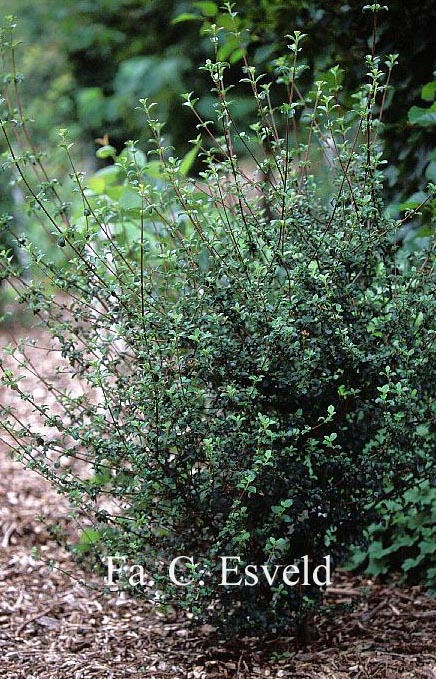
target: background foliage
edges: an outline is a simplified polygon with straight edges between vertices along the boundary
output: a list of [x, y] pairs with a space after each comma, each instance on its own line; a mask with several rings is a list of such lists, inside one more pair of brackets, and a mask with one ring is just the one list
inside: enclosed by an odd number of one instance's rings
[[[143, 121], [135, 108], [140, 97], [150, 97], [159, 103], [159, 118], [171, 121], [171, 141], [180, 153], [186, 150], [186, 129], [195, 130], [192, 121], [179, 104], [179, 94], [186, 91], [196, 91], [204, 116], [211, 105], [208, 81], [197, 69], [211, 53], [205, 30], [212, 22], [229, 29], [228, 13], [216, 2], [192, 2], [177, 0], [79, 0], [79, 2], [44, 0], [36, 5], [25, 0], [19, 0], [13, 8], [22, 18], [24, 39], [33, 46], [26, 50], [26, 66], [31, 66], [29, 80], [45, 99], [47, 81], [53, 83], [49, 100], [57, 104], [44, 109], [65, 120], [73, 104], [75, 116], [88, 139], [108, 133], [120, 151], [126, 139], [139, 139], [143, 134]], [[240, 29], [246, 29], [245, 39], [251, 60], [262, 69], [269, 67], [277, 56], [283, 54], [287, 33], [297, 29], [309, 35], [305, 51], [307, 85], [322, 72], [340, 62], [345, 71], [344, 96], [346, 101], [363, 76], [362, 55], [367, 52], [372, 30], [373, 15], [362, 12], [362, 3], [357, 0], [333, 3], [322, 0], [263, 0], [259, 2], [239, 0], [237, 7]], [[401, 53], [395, 77], [395, 92], [389, 96], [385, 118], [386, 155], [389, 161], [389, 181], [396, 194], [405, 195], [423, 187], [422, 172], [426, 151], [435, 145], [434, 129], [410, 128], [407, 123], [408, 110], [419, 103], [421, 87], [431, 80], [435, 66], [435, 44], [433, 27], [436, 20], [436, 7], [432, 1], [403, 3], [398, 0], [391, 0], [388, 11], [378, 12], [376, 29], [377, 49], [380, 54]], [[222, 47], [220, 58], [235, 61], [241, 56], [235, 43], [228, 40]], [[237, 112], [242, 117], [250, 112], [250, 102], [246, 92]], [[38, 49], [44, 53], [44, 59], [37, 59]]]
[[401, 580], [413, 584], [424, 584], [430, 594], [436, 595], [436, 571], [435, 562], [436, 546], [434, 538], [434, 527], [436, 523], [436, 488], [424, 480], [396, 500], [387, 500], [380, 503], [378, 510], [380, 517], [378, 521], [370, 525], [366, 533], [370, 549], [354, 548], [349, 568], [364, 570], [371, 576], [387, 578], [401, 573]]

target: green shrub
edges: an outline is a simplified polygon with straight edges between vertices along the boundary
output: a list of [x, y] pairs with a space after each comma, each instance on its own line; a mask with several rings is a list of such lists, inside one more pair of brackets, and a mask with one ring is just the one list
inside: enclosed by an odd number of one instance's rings
[[[375, 515], [374, 506], [384, 498], [388, 485], [398, 494], [418, 478], [431, 475], [434, 463], [435, 373], [434, 321], [436, 308], [433, 245], [400, 261], [396, 255], [396, 236], [400, 223], [386, 215], [382, 195], [379, 105], [387, 88], [378, 58], [367, 56], [367, 80], [356, 94], [353, 109], [341, 108], [339, 70], [332, 68], [306, 101], [300, 99], [298, 55], [304, 35], [289, 36], [289, 52], [277, 64], [276, 79], [289, 95], [279, 108], [271, 107], [271, 84], [246, 63], [242, 80], [256, 103], [258, 114], [248, 129], [238, 129], [232, 117], [231, 93], [224, 83], [228, 64], [211, 60], [204, 67], [212, 79], [216, 116], [213, 123], [201, 119], [191, 94], [184, 101], [199, 123], [192, 153], [180, 161], [162, 143], [162, 126], [148, 101], [140, 102], [156, 149], [145, 155], [131, 142], [120, 157], [107, 144], [99, 153], [114, 158], [114, 165], [89, 179], [71, 167], [77, 193], [64, 196], [61, 187], [31, 174], [40, 167], [16, 150], [13, 138], [23, 130], [10, 108], [1, 124], [9, 146], [9, 164], [17, 169], [30, 206], [52, 232], [66, 258], [60, 267], [30, 242], [24, 247], [45, 275], [45, 285], [23, 281], [21, 300], [50, 332], [60, 353], [60, 370], [67, 361], [76, 391], [41, 377], [57, 398], [53, 410], [26, 391], [19, 378], [26, 362], [15, 347], [8, 348], [19, 364], [15, 373], [4, 366], [2, 380], [40, 416], [41, 427], [15, 417], [14, 408], [3, 408], [1, 424], [23, 462], [51, 480], [89, 522], [77, 550], [101, 566], [105, 555], [125, 555], [130, 564], [142, 564], [151, 578], [147, 586], [134, 588], [135, 593], [190, 610], [196, 620], [210, 620], [228, 630], [257, 632], [284, 630], [319, 608], [323, 589], [315, 583], [286, 586], [278, 578], [271, 587], [263, 577], [257, 586], [221, 586], [221, 556], [239, 556], [241, 567], [264, 564], [270, 569], [307, 557], [311, 571], [329, 554], [333, 566], [343, 561], [349, 549]], [[193, 556], [196, 564], [186, 570], [192, 581], [188, 587], [174, 585], [167, 575], [170, 561], [180, 555]], [[197, 151], [203, 163], [201, 183], [187, 175]], [[235, 154], [235, 145], [245, 148], [254, 171]], [[303, 136], [298, 138], [294, 115], [302, 108]], [[64, 131], [61, 144], [69, 158], [72, 151]]]
[[408, 490], [397, 500], [383, 500], [378, 507], [379, 519], [369, 526], [365, 534], [369, 545], [367, 550], [356, 547], [353, 551], [349, 567], [353, 569], [365, 570], [369, 575], [386, 577], [396, 573], [401, 573], [401, 580], [413, 584], [423, 584], [431, 594], [436, 594], [436, 580], [434, 527], [436, 523], [436, 488], [424, 480], [415, 487]]

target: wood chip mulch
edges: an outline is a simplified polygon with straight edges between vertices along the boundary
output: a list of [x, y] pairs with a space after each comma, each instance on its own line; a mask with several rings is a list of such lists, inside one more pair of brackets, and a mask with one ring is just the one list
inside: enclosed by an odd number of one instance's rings
[[79, 570], [68, 553], [58, 546], [38, 517], [42, 514], [53, 524], [65, 524], [69, 510], [65, 498], [58, 496], [45, 480], [10, 458], [4, 445], [0, 447], [0, 677], [11, 679], [192, 679], [226, 678], [247, 679], [262, 677], [296, 679], [436, 679], [436, 603], [419, 589], [385, 586], [361, 577], [338, 573], [327, 597], [328, 603], [345, 604], [357, 599], [354, 609], [316, 620], [311, 642], [303, 648], [291, 637], [260, 642], [253, 637], [231, 641], [219, 639], [212, 628], [192, 628], [182, 619], [160, 617], [149, 602], [132, 599], [123, 593], [102, 594], [102, 580]]

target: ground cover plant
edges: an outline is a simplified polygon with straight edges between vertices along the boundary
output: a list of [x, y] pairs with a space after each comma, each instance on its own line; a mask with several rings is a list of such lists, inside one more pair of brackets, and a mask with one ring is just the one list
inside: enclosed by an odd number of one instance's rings
[[380, 503], [378, 520], [367, 528], [369, 548], [364, 550], [360, 549], [353, 550], [350, 568], [363, 570], [370, 575], [387, 579], [394, 574], [400, 574], [402, 581], [412, 584], [423, 584], [432, 596], [436, 591], [436, 569], [434, 565], [434, 556], [436, 552], [436, 545], [434, 539], [434, 528], [436, 521], [436, 488], [426, 480], [407, 490], [400, 498], [393, 500], [385, 500]]
[[[70, 161], [74, 190], [68, 192], [47, 174], [42, 157], [30, 146], [26, 122], [17, 101], [19, 76], [12, 70], [5, 78], [1, 126], [8, 149], [3, 166], [14, 170], [32, 216], [55, 237], [63, 262], [56, 261], [18, 232], [6, 215], [2, 223], [25, 251], [29, 264], [20, 278], [10, 269], [10, 252], [3, 252], [3, 266], [22, 302], [51, 333], [62, 371], [67, 364], [73, 389], [65, 390], [46, 380], [45, 386], [55, 393], [58, 407], [51, 410], [25, 389], [19, 373], [39, 371], [25, 356], [25, 344], [6, 350], [16, 359], [17, 371], [1, 366], [3, 383], [33, 405], [41, 426], [21, 421], [10, 406], [2, 409], [3, 434], [24, 464], [40, 472], [70, 498], [86, 528], [75, 550], [104, 574], [106, 557], [114, 555], [145, 567], [145, 582], [120, 580], [160, 606], [175, 605], [228, 631], [277, 632], [307, 620], [322, 604], [322, 588], [314, 578], [288, 585], [281, 566], [307, 563], [310, 573], [328, 557], [333, 567], [342, 561], [376, 513], [375, 505], [434, 475], [435, 411], [435, 241], [405, 257], [398, 255], [398, 234], [412, 214], [394, 220], [386, 211], [382, 196], [382, 116], [396, 55], [380, 60], [374, 49], [366, 58], [366, 76], [350, 107], [341, 104], [341, 70], [334, 66], [304, 99], [299, 88], [303, 33], [288, 35], [289, 51], [275, 61], [275, 79], [270, 82], [244, 60], [240, 79], [255, 102], [258, 115], [242, 130], [232, 118], [232, 91], [226, 84], [227, 63], [214, 58], [205, 63], [216, 102], [214, 119], [204, 120], [196, 109], [195, 93], [186, 93], [183, 103], [199, 123], [190, 153], [178, 160], [165, 142], [162, 123], [155, 118], [152, 101], [139, 102], [151, 137], [147, 150], [130, 141], [120, 155], [103, 137], [99, 156], [114, 162], [89, 178], [77, 169], [67, 131], [61, 130], [61, 146]], [[241, 586], [223, 585], [221, 556], [238, 556], [240, 569], [264, 565], [269, 575]], [[183, 576], [190, 586], [176, 585], [168, 576], [169, 563], [178, 555], [193, 556]], [[3, 33], [4, 58], [15, 50], [12, 23]], [[196, 156], [203, 163], [200, 178], [188, 176]], [[272, 91], [283, 93], [281, 105], [272, 106]], [[218, 32], [211, 26], [211, 43], [218, 48]], [[236, 23], [231, 39], [240, 39]]]

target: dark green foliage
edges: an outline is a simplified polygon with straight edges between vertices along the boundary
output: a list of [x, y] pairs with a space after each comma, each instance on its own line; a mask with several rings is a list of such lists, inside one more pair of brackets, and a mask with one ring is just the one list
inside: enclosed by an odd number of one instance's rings
[[[430, 132], [429, 140], [433, 140], [433, 146], [429, 146], [421, 153], [420, 162], [421, 177], [431, 182], [436, 182], [436, 137], [435, 133], [436, 127], [436, 78], [422, 86], [421, 99], [418, 106], [412, 106], [408, 113], [409, 124], [414, 128], [418, 137], [423, 131]], [[434, 226], [436, 211], [436, 205], [430, 194], [422, 190], [407, 197], [406, 201], [399, 208], [405, 209], [420, 207], [421, 222], [425, 222], [422, 230], [414, 229], [418, 236], [425, 237], [429, 234], [428, 225]]]
[[[191, 89], [201, 90], [208, 86], [198, 69], [205, 56], [205, 44], [209, 46], [208, 38], [199, 39], [198, 27], [171, 23], [185, 3], [172, 0], [97, 0], [93, 2], [83, 0], [79, 2], [65, 2], [56, 11], [57, 25], [76, 85], [74, 94], [79, 122], [86, 136], [100, 137], [107, 133], [114, 144], [121, 150], [126, 139], [140, 138], [144, 141], [143, 119], [136, 108], [139, 97], [150, 97], [159, 104], [159, 117], [167, 121], [177, 106], [182, 92]], [[193, 130], [192, 120], [184, 110], [179, 111], [178, 120], [172, 125], [171, 140], [180, 149], [186, 148], [187, 139], [186, 130]]]
[[425, 481], [407, 491], [397, 500], [384, 500], [378, 508], [380, 518], [367, 529], [366, 534], [369, 544], [368, 549], [363, 550], [356, 547], [353, 552], [350, 566], [351, 570], [358, 568], [373, 576], [384, 577], [400, 572], [403, 580], [411, 584], [423, 584], [431, 594], [436, 595], [436, 569], [435, 562], [436, 546], [434, 538], [434, 528], [436, 524], [436, 488]]
[[[226, 78], [229, 65], [216, 59], [205, 63], [204, 72], [211, 77], [216, 105], [213, 123], [202, 119], [190, 94], [184, 103], [199, 125], [193, 153], [179, 162], [162, 140], [162, 126], [146, 99], [140, 102], [155, 150], [144, 154], [132, 143], [119, 155], [107, 143], [100, 152], [116, 163], [88, 180], [72, 167], [78, 201], [52, 183], [38, 181], [9, 141], [9, 164], [20, 168], [29, 203], [54, 233], [65, 259], [59, 267], [31, 244], [25, 247], [60, 296], [47, 295], [39, 283], [27, 284], [21, 298], [51, 333], [74, 378], [87, 385], [83, 393], [55, 390], [59, 406], [52, 411], [25, 392], [16, 374], [3, 369], [3, 381], [40, 413], [43, 430], [14, 419], [14, 411], [6, 408], [1, 420], [26, 464], [47, 476], [90, 520], [77, 551], [93, 556], [97, 567], [105, 555], [126, 555], [129, 563], [143, 564], [153, 579], [143, 595], [190, 610], [197, 620], [211, 620], [228, 631], [283, 631], [318, 608], [323, 593], [316, 584], [220, 587], [220, 556], [239, 556], [243, 566], [291, 564], [307, 555], [313, 569], [329, 554], [333, 565], [342, 562], [388, 492], [399, 494], [417, 478], [430, 477], [434, 470], [436, 350], [434, 344], [436, 308], [435, 249], [433, 244], [402, 259], [397, 256], [396, 239], [402, 223], [387, 216], [382, 198], [379, 108], [394, 59], [389, 59], [384, 73], [375, 54], [366, 57], [366, 80], [354, 97], [352, 111], [338, 106], [339, 70], [331, 69], [305, 100], [298, 95], [298, 61], [303, 35], [289, 36], [289, 52], [275, 74], [288, 96], [275, 108], [273, 86], [246, 64], [241, 75], [258, 112], [245, 132], [236, 127]], [[192, 555], [199, 567], [192, 569], [190, 587], [174, 587], [168, 576], [168, 563], [178, 555]], [[197, 150], [203, 163], [202, 185], [187, 176]], [[253, 163], [252, 169], [241, 163], [234, 148], [244, 146]], [[18, 125], [11, 115], [1, 122], [7, 140]], [[60, 465], [65, 454], [77, 463], [70, 468]], [[65, 131], [61, 147], [72, 158]], [[219, 50], [219, 34], [212, 33], [212, 44]], [[294, 119], [300, 111], [300, 136]], [[235, 22], [234, 39], [242, 39]]]

